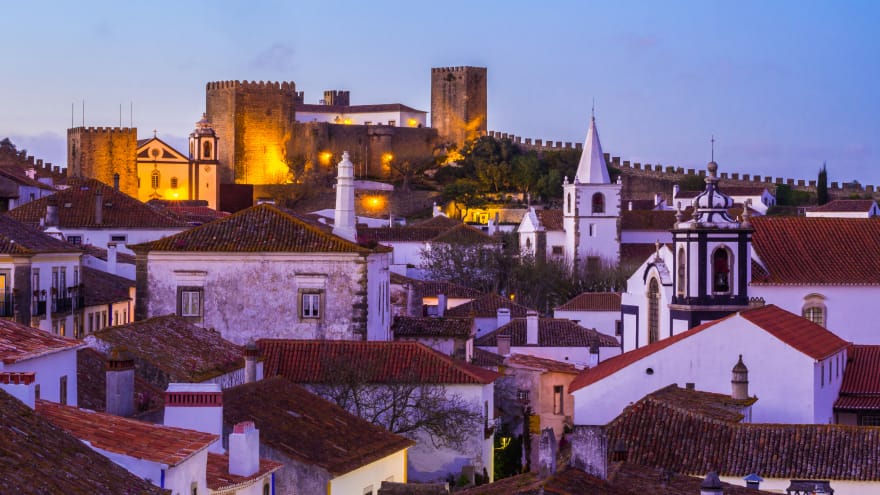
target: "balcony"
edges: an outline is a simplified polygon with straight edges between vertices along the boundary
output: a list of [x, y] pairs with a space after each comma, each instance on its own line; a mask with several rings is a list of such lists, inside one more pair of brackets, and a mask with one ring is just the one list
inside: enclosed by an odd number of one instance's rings
[[72, 303], [73, 299], [69, 297], [64, 298], [64, 297], [59, 298], [53, 297], [52, 300], [52, 313], [68, 312], [72, 310]]
[[14, 316], [14, 295], [12, 290], [7, 290], [0, 293], [0, 317], [5, 318]]

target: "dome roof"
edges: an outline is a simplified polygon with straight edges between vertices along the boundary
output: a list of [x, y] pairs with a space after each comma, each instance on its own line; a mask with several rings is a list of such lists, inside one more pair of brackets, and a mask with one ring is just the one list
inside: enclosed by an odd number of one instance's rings
[[694, 198], [693, 204], [695, 209], [692, 220], [679, 224], [679, 227], [692, 228], [708, 227], [713, 228], [741, 228], [740, 223], [731, 218], [727, 210], [734, 205], [734, 200], [719, 189], [717, 173], [718, 165], [715, 161], [710, 161], [707, 166], [707, 175], [705, 179], [706, 186], [704, 191]]
[[215, 136], [215, 132], [210, 122], [207, 118], [206, 113], [203, 113], [202, 118], [195, 124], [196, 128], [192, 134], [195, 136]]

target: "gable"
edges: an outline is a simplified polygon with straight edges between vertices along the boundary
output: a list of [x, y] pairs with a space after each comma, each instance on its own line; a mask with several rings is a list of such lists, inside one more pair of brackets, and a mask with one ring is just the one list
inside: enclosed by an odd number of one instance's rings
[[136, 151], [137, 162], [150, 162], [154, 161], [167, 162], [174, 162], [189, 163], [188, 157], [176, 150], [168, 144], [158, 138], [155, 137], [140, 143]]

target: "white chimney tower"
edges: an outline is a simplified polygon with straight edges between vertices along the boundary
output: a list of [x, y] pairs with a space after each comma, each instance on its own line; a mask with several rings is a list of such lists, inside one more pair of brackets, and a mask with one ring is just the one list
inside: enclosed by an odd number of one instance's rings
[[169, 426], [190, 429], [207, 433], [218, 435], [218, 440], [211, 445], [208, 450], [214, 453], [223, 454], [222, 440], [223, 420], [222, 391], [220, 385], [215, 383], [170, 383], [165, 393], [164, 425]]
[[245, 421], [234, 425], [233, 431], [229, 436], [229, 473], [234, 475], [243, 476], [250, 476], [259, 471], [259, 431], [252, 421]]
[[336, 188], [336, 205], [334, 223], [333, 234], [353, 242], [356, 242], [356, 229], [354, 187], [353, 165], [349, 157], [349, 153], [345, 151], [341, 160], [338, 164], [338, 172]]
[[527, 340], [526, 345], [539, 345], [539, 319], [537, 311], [528, 311], [526, 318]]

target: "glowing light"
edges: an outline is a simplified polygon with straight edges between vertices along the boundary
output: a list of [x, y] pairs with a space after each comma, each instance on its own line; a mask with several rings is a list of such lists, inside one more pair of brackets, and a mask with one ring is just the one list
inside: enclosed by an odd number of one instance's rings
[[348, 125], [352, 124], [352, 120], [349, 118], [345, 118], [343, 122], [344, 124]]
[[387, 164], [389, 162], [393, 160], [393, 154], [391, 153], [384, 153], [382, 156], [382, 161]]
[[408, 120], [408, 125], [411, 127], [416, 127], [418, 126], [418, 122], [416, 119], [412, 118], [411, 118], [409, 119]]
[[319, 155], [319, 161], [321, 165], [325, 165], [325, 166], [330, 164], [332, 157], [332, 153], [328, 151], [324, 151], [326, 152], [321, 152]]
[[179, 193], [176, 191], [172, 193], [172, 198], [174, 199], [178, 199], [179, 197]]
[[382, 210], [385, 206], [385, 197], [378, 195], [372, 195], [370, 196], [365, 196], [363, 202], [366, 209], [371, 210]]

